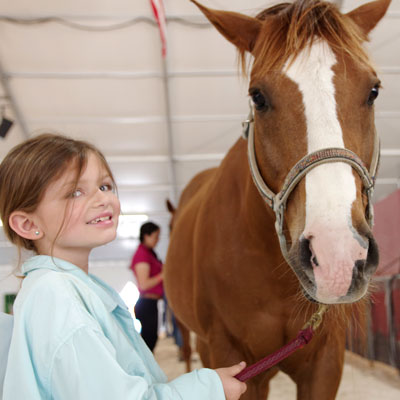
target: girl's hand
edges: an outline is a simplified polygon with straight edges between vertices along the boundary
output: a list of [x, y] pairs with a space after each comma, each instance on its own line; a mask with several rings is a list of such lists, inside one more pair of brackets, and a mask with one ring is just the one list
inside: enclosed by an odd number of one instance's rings
[[227, 400], [238, 400], [242, 394], [246, 391], [247, 387], [246, 384], [233, 377], [241, 372], [246, 366], [246, 362], [240, 362], [240, 363], [227, 368], [220, 368], [215, 370], [218, 374], [222, 382], [223, 387], [226, 399]]

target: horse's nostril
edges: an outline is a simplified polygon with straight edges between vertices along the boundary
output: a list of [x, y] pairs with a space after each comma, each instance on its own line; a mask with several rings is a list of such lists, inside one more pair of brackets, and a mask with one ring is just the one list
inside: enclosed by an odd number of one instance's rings
[[355, 263], [355, 268], [359, 273], [363, 273], [366, 265], [366, 260], [357, 260]]
[[365, 272], [366, 262], [366, 260], [356, 260], [354, 265], [353, 272], [353, 282], [364, 276]]
[[303, 267], [312, 269], [311, 262], [310, 262], [313, 255], [310, 248], [310, 241], [304, 238], [300, 240], [300, 245], [299, 250], [300, 260]]
[[317, 260], [316, 256], [313, 256], [311, 260], [312, 264], [315, 266], [319, 266], [318, 260]]

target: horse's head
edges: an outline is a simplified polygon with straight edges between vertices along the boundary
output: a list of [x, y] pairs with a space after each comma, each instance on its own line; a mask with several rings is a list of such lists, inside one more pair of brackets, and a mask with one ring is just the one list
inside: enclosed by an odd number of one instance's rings
[[[207, 9], [194, 1], [215, 27], [237, 47], [245, 66], [244, 53], [251, 53], [253, 60], [250, 76], [249, 92], [254, 105], [254, 148], [260, 176], [273, 193], [281, 192], [293, 167], [307, 171], [297, 184], [291, 187], [284, 210], [284, 238], [288, 243], [286, 258], [298, 277], [308, 296], [322, 303], [347, 303], [357, 301], [366, 293], [369, 281], [378, 264], [378, 250], [368, 222], [369, 201], [365, 189], [374, 177], [365, 176], [373, 163], [376, 146], [373, 103], [379, 92], [380, 82], [362, 46], [368, 34], [385, 14], [391, 0], [379, 0], [364, 5], [346, 14], [341, 14], [334, 4], [316, 0], [298, 0], [292, 4], [286, 3], [267, 9], [254, 18], [235, 13]], [[333, 147], [335, 156], [328, 160], [320, 150]], [[299, 160], [314, 152], [305, 165], [297, 164]], [[321, 162], [311, 166], [314, 158]], [[348, 162], [347, 158], [355, 158], [355, 163]]]

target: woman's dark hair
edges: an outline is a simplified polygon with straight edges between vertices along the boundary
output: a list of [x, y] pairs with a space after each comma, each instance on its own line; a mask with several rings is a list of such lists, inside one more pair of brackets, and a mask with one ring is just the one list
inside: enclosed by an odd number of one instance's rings
[[156, 224], [152, 222], [147, 222], [143, 224], [140, 229], [140, 234], [139, 238], [141, 243], [143, 243], [144, 239], [144, 235], [151, 235], [152, 233], [160, 230], [160, 227]]

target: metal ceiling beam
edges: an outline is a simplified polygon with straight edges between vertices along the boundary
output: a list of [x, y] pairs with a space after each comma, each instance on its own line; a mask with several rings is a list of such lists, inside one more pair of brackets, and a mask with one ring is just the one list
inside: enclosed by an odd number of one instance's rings
[[[157, 23], [152, 16], [148, 15], [128, 14], [118, 15], [104, 14], [106, 15], [96, 14], [98, 15], [90, 14], [66, 14], [50, 13], [52, 14], [34, 13], [25, 14], [21, 13], [0, 13], [0, 21], [11, 23], [15, 23], [16, 20], [21, 24], [32, 24], [32, 21], [36, 21], [36, 24], [41, 24], [67, 21], [78, 23], [90, 21], [95, 22], [112, 21], [117, 23], [126, 24], [127, 22], [136, 23], [147, 23], [157, 27]], [[200, 28], [211, 28], [212, 24], [201, 14], [168, 14], [166, 17], [167, 22], [171, 22], [185, 24], [192, 24]], [[123, 25], [122, 29], [127, 26]]]
[[[95, 72], [85, 71], [72, 72], [64, 71], [12, 71], [7, 73], [8, 77], [12, 78], [21, 79], [85, 79], [140, 79], [163, 78], [163, 74], [157, 71], [99, 71]], [[175, 71], [168, 71], [168, 78], [185, 77], [204, 77], [239, 76], [238, 70], [233, 69], [228, 69], [224, 70], [197, 70]]]
[[400, 186], [400, 178], [377, 178], [376, 183], [376, 184], [381, 185], [395, 185]]
[[400, 149], [398, 148], [392, 148], [390, 149], [381, 149], [381, 156], [392, 157], [400, 157]]
[[12, 109], [17, 122], [21, 129], [23, 134], [27, 138], [29, 138], [29, 132], [23, 116], [17, 103], [13, 92], [9, 84], [9, 78], [6, 73], [4, 69], [0, 59], [0, 82], [4, 89], [4, 93], [8, 100], [8, 102]]
[[[139, 156], [107, 156], [106, 158], [108, 163], [112, 164], [125, 163], [148, 163], [152, 164], [161, 163], [166, 163], [171, 161], [169, 155], [149, 155], [147, 156], [141, 155]], [[172, 158], [174, 162], [181, 162], [216, 161], [221, 161], [224, 157], [226, 153], [203, 153], [199, 154], [187, 154], [173, 155]], [[395, 149], [381, 149], [381, 157], [400, 157], [400, 148]]]
[[[69, 14], [60, 14], [54, 13], [50, 14], [36, 13], [25, 14], [21, 13], [0, 13], [0, 20], [11, 23], [12, 20], [26, 21], [28, 23], [34, 20], [53, 18], [62, 20], [78, 22], [85, 21], [92, 21], [96, 22], [109, 21], [121, 22], [122, 23], [129, 21], [138, 22], [145, 22], [155, 26], [157, 25], [153, 17], [133, 14], [113, 15], [109, 14], [101, 15], [95, 15], [91, 14], [87, 15]], [[213, 28], [212, 24], [202, 15], [194, 14], [170, 14], [166, 16], [167, 22], [186, 24], [192, 24], [200, 28]], [[385, 17], [389, 17], [400, 18], [400, 11], [394, 10], [389, 10]], [[344, 0], [333, 0], [338, 6], [342, 7]], [[246, 8], [242, 11], [239, 9], [235, 11], [239, 12], [248, 13], [249, 8]]]
[[[126, 163], [166, 163], [171, 161], [170, 155], [140, 155], [138, 156], [106, 156], [107, 162], [111, 164]], [[207, 153], [205, 154], [189, 154], [173, 155], [172, 158], [173, 162], [212, 161], [220, 161], [225, 155], [225, 153]]]
[[[6, 73], [8, 78], [23, 79], [52, 79], [61, 80], [74, 79], [78, 80], [99, 79], [103, 80], [107, 79], [114, 80], [153, 79], [158, 78], [163, 78], [163, 74], [157, 71], [79, 71], [75, 72], [63, 71], [10, 71]], [[240, 75], [236, 69], [211, 70], [184, 70], [168, 71], [168, 78], [205, 77], [236, 77]], [[396, 75], [400, 74], [400, 66], [388, 66], [386, 67], [379, 67], [379, 74]]]
[[[133, 117], [55, 117], [33, 118], [29, 119], [29, 122], [33, 124], [69, 124], [73, 125], [78, 124], [111, 124], [132, 125], [141, 124], [162, 123], [166, 123], [166, 116], [156, 115], [155, 116]], [[241, 122], [246, 116], [245, 112], [244, 114], [235, 114], [189, 115], [171, 116], [171, 120], [173, 123], [196, 122], [225, 122], [236, 121]], [[385, 118], [386, 119], [395, 119], [400, 118], [400, 111], [377, 111], [375, 115], [377, 119]]]
[[[107, 21], [113, 21], [121, 23], [126, 23], [127, 21], [138, 22], [136, 23], [145, 22], [157, 27], [157, 25], [153, 17], [133, 14], [113, 15], [109, 14], [103, 15], [94, 15], [60, 14], [54, 13], [50, 14], [36, 13], [25, 14], [21, 13], [18, 14], [2, 13], [0, 15], [0, 20], [7, 22], [12, 23], [12, 20], [26, 21], [27, 23], [31, 23], [31, 21], [51, 18], [73, 22], [90, 21], [98, 22]], [[213, 28], [212, 24], [202, 15], [196, 14], [168, 14], [166, 17], [167, 22], [187, 24], [200, 28]], [[386, 13], [385, 17], [394, 18], [400, 18], [400, 11], [390, 10]], [[332, 2], [337, 4], [339, 7], [343, 7], [344, 0], [333, 0]], [[248, 13], [248, 8], [242, 9], [244, 10], [237, 9], [236, 12]], [[349, 11], [346, 8], [344, 11]]]
[[70, 79], [82, 80], [95, 79], [111, 79], [115, 80], [120, 79], [141, 79], [162, 78], [162, 73], [155, 71], [94, 71], [96, 72], [88, 71], [80, 71], [76, 72], [64, 71], [10, 71], [6, 74], [9, 78], [24, 79], [55, 79], [59, 80]]
[[343, 5], [343, 0], [335, 0], [334, 2], [337, 6], [340, 10], [341, 9]]
[[118, 193], [135, 192], [153, 193], [154, 192], [165, 192], [169, 193], [172, 188], [172, 185], [158, 185], [148, 184], [136, 185], [122, 184], [118, 184]]
[[[166, 116], [156, 115], [155, 116], [135, 117], [56, 117], [34, 118], [29, 119], [29, 122], [33, 124], [49, 124], [47, 123], [58, 124], [115, 124], [128, 125], [158, 123], [166, 123]], [[171, 117], [171, 122], [204, 122], [227, 121], [236, 121], [240, 122], [245, 118], [247, 114], [242, 114], [212, 115], [198, 115], [176, 116]]]
[[395, 119], [400, 118], [400, 111], [376, 111], [375, 113], [375, 117], [378, 118], [393, 118]]
[[[121, 193], [142, 192], [146, 193], [163, 192], [170, 192], [172, 185], [165, 185], [143, 184], [139, 185], [127, 184], [118, 184], [118, 192]], [[376, 185], [400, 185], [400, 178], [391, 177], [389, 178], [377, 178]], [[184, 185], [178, 185], [176, 189], [182, 190], [184, 187]]]

